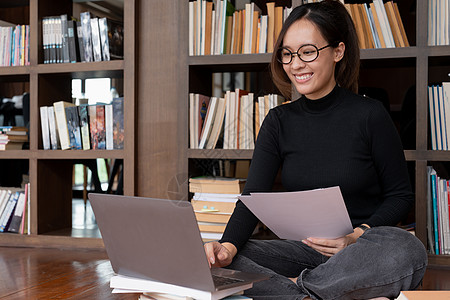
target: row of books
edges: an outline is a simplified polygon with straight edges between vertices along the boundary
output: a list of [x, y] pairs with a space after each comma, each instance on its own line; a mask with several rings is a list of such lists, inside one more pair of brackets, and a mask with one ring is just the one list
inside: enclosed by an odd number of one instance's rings
[[22, 66], [30, 64], [30, 60], [29, 37], [30, 29], [29, 25], [16, 25], [10, 26], [0, 27], [0, 66]]
[[442, 85], [433, 85], [428, 87], [429, 113], [431, 137], [431, 144], [432, 150], [450, 150], [450, 82], [443, 82]]
[[450, 5], [449, 0], [428, 0], [428, 45], [432, 46], [439, 45], [450, 45], [450, 32], [449, 25], [450, 9]]
[[360, 49], [377, 48], [410, 47], [398, 8], [397, 3], [390, 1], [383, 3], [383, 0], [373, 0], [373, 2], [360, 4], [344, 4], [351, 16], [355, 24], [360, 44]]
[[189, 133], [190, 139], [190, 148], [195, 149], [214, 149], [218, 144], [219, 137], [223, 136], [223, 149], [254, 149], [254, 142], [256, 139], [261, 125], [265, 117], [270, 109], [283, 103], [285, 100], [281, 95], [272, 94], [256, 97], [253, 93], [240, 89], [233, 91], [227, 91], [224, 96], [220, 98], [191, 93], [189, 103], [190, 111], [189, 115], [190, 129]]
[[0, 232], [8, 232], [22, 234], [30, 234], [30, 202], [29, 183], [26, 183], [24, 189], [20, 188], [0, 188]]
[[249, 3], [245, 4], [245, 9], [241, 10], [236, 10], [234, 6], [227, 0], [222, 0], [211, 2], [205, 0], [189, 1], [189, 55], [251, 54], [249, 53], [268, 53], [273, 52], [273, 46], [281, 30], [282, 24], [293, 8], [275, 6], [275, 2], [270, 2], [266, 3], [267, 9], [267, 15], [261, 15], [261, 8], [254, 3]]
[[112, 58], [123, 58], [123, 25], [119, 22], [104, 18], [91, 17], [90, 12], [84, 12], [80, 14], [80, 21], [73, 20], [66, 15], [44, 17], [42, 21], [43, 41], [44, 59], [44, 63], [70, 63], [81, 62], [108, 61]]
[[429, 246], [431, 254], [450, 254], [450, 217], [449, 213], [450, 199], [450, 181], [440, 177], [432, 166], [428, 166], [427, 174], [428, 178], [428, 190], [427, 213], [427, 225]]
[[242, 192], [245, 183], [244, 179], [217, 177], [211, 177], [203, 176], [189, 179], [189, 191], [194, 194], [191, 201], [197, 221], [201, 235], [204, 241], [219, 240], [222, 236], [228, 221], [233, 213], [238, 197]]
[[45, 150], [54, 149], [52, 150], [60, 149], [64, 150], [69, 149], [85, 150], [94, 149], [104, 149], [108, 150], [119, 149], [123, 149], [124, 145], [124, 139], [123, 98], [114, 98], [111, 104], [103, 104], [89, 105], [85, 104], [77, 106], [69, 102], [62, 101], [56, 102], [51, 106], [44, 106], [40, 107], [41, 126], [43, 146]]
[[28, 142], [28, 130], [26, 127], [8, 126], [0, 126], [0, 150], [21, 150], [25, 142]]

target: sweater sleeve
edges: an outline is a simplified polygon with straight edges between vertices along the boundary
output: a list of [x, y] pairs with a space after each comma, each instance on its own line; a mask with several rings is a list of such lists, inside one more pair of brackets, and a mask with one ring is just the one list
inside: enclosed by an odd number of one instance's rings
[[[248, 195], [252, 192], [264, 192], [271, 191], [275, 178], [280, 167], [281, 160], [279, 152], [278, 138], [279, 136], [279, 124], [275, 110], [270, 110], [261, 127], [256, 143], [252, 159], [246, 184], [243, 193], [244, 195]], [[252, 234], [258, 222], [257, 217], [239, 200], [230, 219], [220, 242], [231, 242], [239, 251], [248, 240]]]
[[403, 150], [399, 135], [390, 117], [385, 109], [380, 105], [373, 110], [368, 119], [366, 131], [369, 137], [370, 148], [372, 152], [372, 157], [377, 173], [382, 195], [382, 202], [372, 216], [367, 220], [367, 224], [371, 226], [395, 225], [403, 219], [408, 213], [414, 202], [405, 159]]

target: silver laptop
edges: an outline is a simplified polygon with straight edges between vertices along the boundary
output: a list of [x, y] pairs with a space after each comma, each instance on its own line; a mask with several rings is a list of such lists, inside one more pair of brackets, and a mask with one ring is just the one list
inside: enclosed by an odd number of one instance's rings
[[139, 197], [123, 196], [90, 193], [89, 197], [104, 243], [109, 258], [114, 271], [118, 274], [143, 279], [148, 279], [211, 292], [229, 288], [267, 279], [267, 276], [260, 274], [253, 274], [220, 268], [210, 268], [207, 259], [193, 209], [190, 203], [186, 201], [178, 201]]

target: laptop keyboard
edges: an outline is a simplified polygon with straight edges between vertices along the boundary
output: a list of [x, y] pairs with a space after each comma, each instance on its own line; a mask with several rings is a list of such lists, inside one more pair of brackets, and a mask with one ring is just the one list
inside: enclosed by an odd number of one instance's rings
[[243, 280], [238, 279], [234, 278], [230, 278], [216, 275], [212, 275], [215, 286], [222, 286], [231, 284], [236, 283], [242, 282]]

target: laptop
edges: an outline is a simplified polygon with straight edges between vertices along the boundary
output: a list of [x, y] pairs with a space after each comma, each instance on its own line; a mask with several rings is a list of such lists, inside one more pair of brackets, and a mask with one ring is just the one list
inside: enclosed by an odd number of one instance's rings
[[193, 209], [190, 202], [150, 198], [89, 193], [89, 197], [105, 247], [113, 269], [116, 274], [162, 282], [200, 290], [212, 292], [245, 285], [267, 279], [266, 275], [248, 273], [221, 268], [210, 268], [207, 259]]

